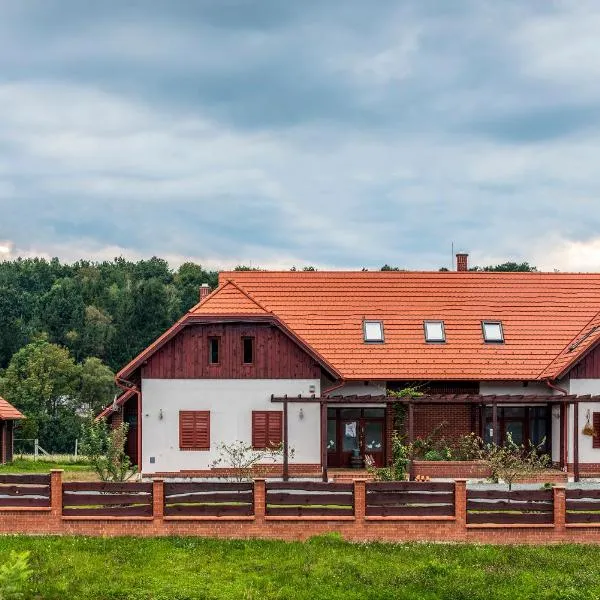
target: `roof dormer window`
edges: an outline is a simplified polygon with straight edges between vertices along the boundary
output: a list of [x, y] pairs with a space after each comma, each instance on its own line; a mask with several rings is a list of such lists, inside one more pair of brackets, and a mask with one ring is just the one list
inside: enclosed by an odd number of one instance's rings
[[383, 343], [384, 339], [383, 322], [379, 320], [364, 320], [363, 325], [364, 341], [370, 343]]
[[445, 334], [444, 321], [424, 321], [425, 341], [429, 343], [445, 343], [446, 339]]
[[502, 322], [498, 321], [482, 321], [482, 327], [484, 342], [489, 343], [504, 343], [503, 329]]

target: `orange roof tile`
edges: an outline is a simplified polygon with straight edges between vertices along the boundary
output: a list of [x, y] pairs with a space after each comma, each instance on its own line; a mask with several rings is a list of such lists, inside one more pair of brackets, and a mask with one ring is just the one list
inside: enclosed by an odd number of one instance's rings
[[[600, 337], [600, 328], [573, 351], [566, 351], [597, 319], [600, 326], [600, 274], [441, 272], [288, 272], [241, 271], [220, 273], [220, 288], [192, 310], [192, 314], [258, 314], [269, 310], [348, 379], [437, 379], [530, 380], [556, 376]], [[362, 322], [364, 318], [384, 321], [385, 344], [364, 344]], [[424, 341], [423, 320], [444, 320], [447, 340], [445, 344], [428, 344]], [[481, 320], [503, 321], [505, 344], [483, 344]]]
[[23, 414], [15, 408], [7, 401], [0, 397], [0, 420], [14, 420], [21, 419], [25, 418]]

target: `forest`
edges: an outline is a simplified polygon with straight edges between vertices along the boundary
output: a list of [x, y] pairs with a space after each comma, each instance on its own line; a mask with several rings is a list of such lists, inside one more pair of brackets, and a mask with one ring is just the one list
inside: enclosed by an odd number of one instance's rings
[[[219, 274], [189, 261], [174, 271], [164, 259], [154, 258], [133, 262], [120, 258], [98, 263], [83, 260], [67, 265], [56, 259], [21, 259], [0, 262], [0, 394], [28, 417], [21, 425], [16, 437], [30, 442], [17, 443], [16, 449], [32, 450], [32, 439], [37, 439], [45, 450], [55, 453], [71, 453], [83, 422], [109, 403], [115, 395], [114, 374], [169, 327], [198, 301], [199, 287], [206, 282], [214, 290]], [[475, 267], [471, 270], [531, 271], [536, 269], [527, 263], [505, 263], [497, 266]], [[381, 270], [403, 270], [385, 264]], [[250, 267], [238, 266], [236, 270], [248, 270]], [[303, 267], [306, 272], [315, 267]]]

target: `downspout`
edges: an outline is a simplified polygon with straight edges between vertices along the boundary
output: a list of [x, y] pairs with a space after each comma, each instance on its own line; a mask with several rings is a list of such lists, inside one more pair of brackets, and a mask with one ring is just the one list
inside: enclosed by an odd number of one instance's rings
[[142, 431], [141, 392], [135, 384], [119, 377], [115, 375], [115, 384], [125, 392], [133, 390], [137, 397], [137, 451], [137, 466], [140, 473], [142, 469], [141, 462], [142, 464]]
[[[560, 435], [563, 441], [563, 448], [558, 449], [561, 451], [560, 461], [564, 463], [563, 467], [566, 473], [568, 470], [568, 450], [569, 446], [568, 439], [568, 405], [563, 409], [564, 404], [560, 404], [560, 413], [561, 417], [564, 417], [564, 422], [561, 418], [560, 428], [561, 426]], [[561, 395], [566, 396], [570, 393], [564, 388], [552, 383], [550, 379], [546, 379], [545, 382], [548, 387], [561, 393]]]

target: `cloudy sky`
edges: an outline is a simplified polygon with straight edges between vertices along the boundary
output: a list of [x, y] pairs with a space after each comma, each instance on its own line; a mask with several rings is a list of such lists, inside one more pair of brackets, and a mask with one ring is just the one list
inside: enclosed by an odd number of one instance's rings
[[600, 270], [600, 4], [597, 0], [201, 0], [0, 0], [0, 256], [58, 256], [64, 259], [163, 256], [175, 264], [192, 258], [210, 267], [230, 267], [239, 263], [285, 268], [310, 264], [325, 268], [375, 268], [387, 263], [411, 269], [435, 269], [449, 263], [452, 245], [469, 251], [475, 264], [524, 259], [545, 269]]

